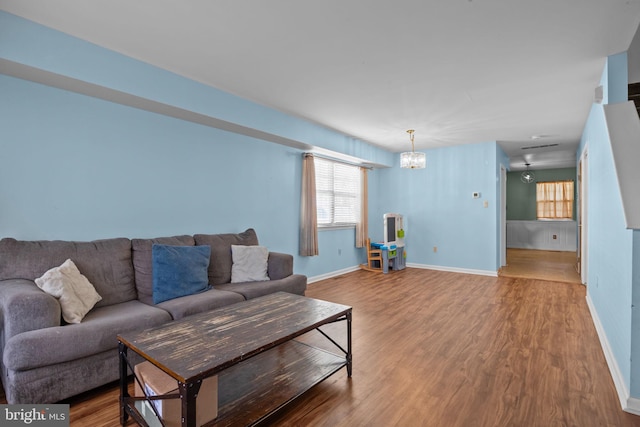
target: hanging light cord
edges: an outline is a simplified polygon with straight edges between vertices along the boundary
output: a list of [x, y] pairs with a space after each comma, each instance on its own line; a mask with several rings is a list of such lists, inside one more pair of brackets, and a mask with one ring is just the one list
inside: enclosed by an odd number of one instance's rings
[[411, 129], [406, 131], [409, 134], [411, 143], [412, 145], [412, 152], [416, 151], [415, 150], [414, 145], [414, 134], [415, 130]]

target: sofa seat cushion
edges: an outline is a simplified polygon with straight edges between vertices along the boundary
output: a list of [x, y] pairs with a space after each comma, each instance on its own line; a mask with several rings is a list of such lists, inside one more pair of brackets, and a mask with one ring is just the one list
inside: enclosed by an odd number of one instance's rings
[[188, 235], [183, 235], [179, 236], [164, 237], [148, 239], [132, 239], [131, 243], [133, 266], [135, 273], [135, 286], [137, 290], [139, 300], [147, 304], [153, 305], [153, 282], [152, 259], [152, 248], [154, 244], [170, 245], [177, 246], [193, 246], [195, 243], [193, 237]]
[[95, 308], [86, 315], [82, 323], [48, 328], [25, 332], [12, 337], [7, 341], [3, 355], [4, 366], [12, 370], [26, 370], [69, 361], [117, 348], [117, 334], [139, 330], [163, 324], [171, 320], [169, 313], [164, 310], [150, 306], [135, 300], [105, 307]]
[[215, 234], [211, 235], [205, 234], [194, 234], [195, 244], [200, 245], [207, 245], [211, 246], [211, 260], [209, 266], [209, 284], [216, 285], [231, 282], [232, 262], [232, 258], [231, 245], [243, 245], [247, 246], [259, 244], [255, 230], [250, 228], [241, 233], [231, 234]]
[[[9, 371], [6, 376], [11, 379], [4, 387], [7, 404], [44, 404], [57, 402], [119, 379], [119, 362], [117, 349], [110, 350], [86, 357], [54, 365], [37, 368], [24, 371]], [[128, 351], [128, 356], [133, 366], [145, 360], [132, 351]], [[34, 422], [27, 427], [44, 427], [52, 424]], [[118, 424], [106, 422], [101, 424], [91, 424], [104, 426]], [[114, 397], [112, 401], [115, 406], [118, 397]], [[70, 426], [74, 426], [78, 423], [72, 422]], [[15, 426], [26, 425], [13, 423]], [[87, 410], [92, 411], [90, 406]]]
[[20, 241], [10, 238], [5, 238], [0, 241], [0, 280], [13, 279], [23, 279], [34, 280], [52, 268], [59, 266], [68, 259], [72, 260], [83, 275], [94, 285], [95, 289], [102, 298], [95, 307], [106, 306], [137, 299], [132, 261], [131, 240], [124, 238], [118, 238], [85, 242], [61, 241]]
[[256, 282], [230, 283], [218, 285], [214, 287], [217, 290], [221, 290], [239, 293], [247, 300], [281, 291], [300, 295], [304, 295], [306, 290], [307, 280], [305, 275], [294, 274], [283, 279]]
[[237, 293], [220, 290], [211, 289], [201, 293], [181, 297], [162, 302], [155, 306], [161, 308], [169, 312], [175, 320], [191, 315], [211, 310], [235, 303], [244, 301], [245, 299], [241, 294]]

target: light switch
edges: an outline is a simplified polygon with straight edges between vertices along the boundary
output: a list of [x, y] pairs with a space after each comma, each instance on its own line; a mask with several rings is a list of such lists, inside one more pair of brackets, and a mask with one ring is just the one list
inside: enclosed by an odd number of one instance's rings
[[489, 204], [487, 200], [485, 200], [483, 204], [484, 208], [488, 208]]

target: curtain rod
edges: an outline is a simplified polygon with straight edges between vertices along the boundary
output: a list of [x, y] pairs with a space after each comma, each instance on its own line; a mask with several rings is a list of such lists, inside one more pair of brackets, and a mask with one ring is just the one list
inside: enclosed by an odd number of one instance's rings
[[346, 164], [347, 165], [359, 167], [370, 170], [373, 170], [374, 168], [370, 166], [365, 166], [361, 164], [359, 164], [355, 162], [351, 162], [333, 157], [332, 156], [315, 153], [308, 152], [304, 152], [303, 155], [305, 157], [309, 156], [314, 157], [316, 157], [332, 161], [338, 163]]

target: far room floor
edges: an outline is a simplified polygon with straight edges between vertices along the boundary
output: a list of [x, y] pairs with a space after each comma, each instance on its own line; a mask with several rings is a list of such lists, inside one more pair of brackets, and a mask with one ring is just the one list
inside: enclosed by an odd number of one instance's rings
[[502, 277], [521, 278], [537, 279], [569, 283], [581, 283], [580, 276], [577, 271], [576, 267], [577, 261], [577, 252], [553, 251], [521, 249], [511, 248], [507, 250], [507, 265], [501, 268], [499, 275]]

